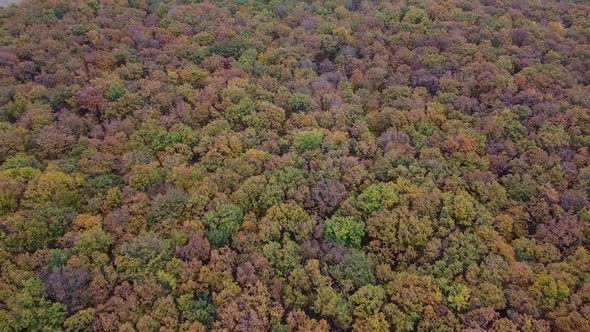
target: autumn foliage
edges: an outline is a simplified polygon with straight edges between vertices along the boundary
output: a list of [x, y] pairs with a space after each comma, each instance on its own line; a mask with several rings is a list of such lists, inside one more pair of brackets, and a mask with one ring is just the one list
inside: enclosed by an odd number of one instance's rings
[[0, 9], [0, 332], [25, 331], [509, 331], [590, 331], [590, 6], [587, 1], [281, 0], [26, 0]]

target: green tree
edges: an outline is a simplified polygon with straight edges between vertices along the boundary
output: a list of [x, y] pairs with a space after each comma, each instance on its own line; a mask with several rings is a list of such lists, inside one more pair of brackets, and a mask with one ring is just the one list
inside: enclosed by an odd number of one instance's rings
[[349, 297], [349, 301], [353, 307], [353, 315], [360, 318], [366, 318], [379, 312], [379, 311], [385, 300], [385, 292], [381, 286], [367, 285], [357, 290], [354, 294]]
[[467, 310], [470, 306], [469, 302], [470, 294], [471, 294], [470, 290], [467, 286], [460, 284], [454, 284], [450, 289], [448, 293], [447, 300], [449, 307], [457, 311], [463, 311]]
[[353, 206], [362, 213], [365, 218], [367, 218], [377, 211], [383, 209], [388, 209], [396, 205], [399, 201], [399, 197], [392, 185], [389, 183], [380, 183], [371, 185], [360, 194], [356, 198], [353, 202]]
[[94, 320], [95, 319], [96, 309], [92, 308], [89, 308], [78, 311], [74, 315], [70, 316], [65, 320], [63, 325], [66, 331], [71, 332], [91, 331], [91, 327]]
[[74, 178], [60, 171], [49, 171], [42, 174], [38, 177], [30, 181], [25, 196], [28, 204], [35, 206], [50, 204], [60, 207], [76, 206], [79, 199], [79, 194], [77, 190], [78, 186]]
[[543, 309], [551, 309], [564, 299], [568, 298], [570, 294], [570, 290], [566, 283], [559, 279], [551, 275], [544, 272], [535, 275], [533, 283], [529, 289], [530, 292]]
[[81, 255], [88, 257], [92, 257], [92, 255], [96, 252], [107, 254], [109, 253], [109, 249], [113, 242], [112, 238], [99, 226], [95, 226], [79, 234], [74, 247], [75, 251]]
[[0, 331], [59, 331], [67, 315], [67, 307], [59, 302], [53, 303], [46, 299], [42, 280], [35, 278], [31, 278], [23, 281], [18, 290], [1, 301], [3, 305], [0, 309]]
[[243, 220], [243, 212], [239, 207], [229, 204], [222, 204], [213, 211], [208, 212], [204, 217], [202, 222], [206, 229], [206, 237], [213, 245], [221, 246], [229, 244], [231, 237], [239, 230]]
[[8, 214], [13, 212], [17, 209], [20, 197], [25, 188], [25, 184], [23, 182], [16, 179], [12, 179], [5, 177], [0, 177], [0, 216]]
[[293, 144], [296, 150], [301, 153], [312, 150], [320, 148], [322, 144], [323, 136], [323, 131], [315, 129], [317, 130], [313, 130], [298, 132], [295, 136]]
[[290, 97], [288, 102], [289, 108], [292, 112], [306, 112], [310, 110], [312, 106], [312, 102], [311, 98], [307, 95], [302, 93], [297, 92]]
[[418, 24], [424, 22], [428, 20], [428, 15], [423, 9], [416, 7], [411, 7], [403, 16], [402, 22], [407, 23], [414, 24]]
[[361, 246], [361, 242], [365, 232], [364, 227], [364, 223], [356, 220], [350, 216], [334, 216], [324, 222], [324, 239], [330, 241], [340, 241], [357, 248]]
[[286, 234], [295, 240], [299, 242], [309, 238], [315, 225], [315, 220], [306, 213], [305, 210], [297, 205], [281, 203], [268, 208], [266, 215], [261, 219], [259, 225], [259, 234], [262, 240], [266, 241], [271, 240], [280, 240]]
[[376, 283], [375, 270], [375, 265], [372, 259], [364, 254], [356, 252], [344, 258], [341, 262], [330, 269], [330, 272], [339, 283], [351, 282], [356, 287], [361, 287], [367, 285]]
[[301, 267], [301, 259], [297, 251], [298, 246], [295, 242], [284, 237], [281, 242], [277, 242], [273, 241], [269, 242], [262, 247], [262, 254], [270, 261], [281, 276], [287, 276], [294, 270]]
[[234, 104], [228, 109], [227, 114], [227, 118], [231, 121], [240, 123], [244, 123], [247, 118], [252, 114], [256, 112], [256, 102], [247, 96], [240, 99], [238, 103]]
[[30, 216], [20, 215], [13, 215], [3, 222], [5, 229], [6, 230], [0, 231], [2, 235], [1, 241], [3, 247], [8, 251], [13, 253], [32, 252], [47, 246], [51, 239], [49, 235], [50, 233], [48, 225], [38, 218], [31, 218]]
[[352, 321], [351, 308], [348, 302], [342, 296], [335, 292], [333, 288], [329, 287], [322, 287], [317, 292], [312, 308], [317, 312], [323, 316], [331, 317], [339, 327], [343, 328], [344, 327], [349, 326]]
[[198, 321], [208, 327], [213, 323], [216, 315], [216, 308], [211, 302], [206, 293], [197, 292], [197, 294], [185, 294], [180, 296], [177, 301], [178, 303], [178, 307], [183, 318], [191, 322]]
[[483, 224], [491, 222], [491, 216], [489, 212], [467, 192], [461, 190], [453, 193], [447, 193], [443, 194], [444, 204], [440, 214], [441, 225], [442, 225], [441, 229], [450, 230], [457, 226], [470, 227], [476, 223]]

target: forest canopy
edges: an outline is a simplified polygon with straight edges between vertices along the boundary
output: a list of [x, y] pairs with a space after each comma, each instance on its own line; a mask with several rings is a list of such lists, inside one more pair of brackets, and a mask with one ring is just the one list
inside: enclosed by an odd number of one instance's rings
[[0, 9], [0, 331], [276, 331], [590, 331], [590, 5], [589, 1], [485, 0], [304, 0], [27, 0]]

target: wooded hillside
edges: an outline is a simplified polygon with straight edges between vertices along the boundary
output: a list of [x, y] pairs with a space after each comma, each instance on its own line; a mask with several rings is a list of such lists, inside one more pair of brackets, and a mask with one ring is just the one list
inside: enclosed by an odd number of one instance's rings
[[289, 0], [147, 0], [29, 0], [0, 10], [0, 331], [139, 331], [590, 331], [590, 5], [589, 1], [491, 0], [407, 1]]

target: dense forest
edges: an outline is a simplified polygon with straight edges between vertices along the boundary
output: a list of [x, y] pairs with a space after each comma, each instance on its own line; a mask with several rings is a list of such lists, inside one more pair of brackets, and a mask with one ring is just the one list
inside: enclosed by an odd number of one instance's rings
[[274, 331], [590, 331], [590, 5], [589, 1], [505, 0], [383, 0], [164, 0], [26, 0], [0, 9], [0, 331]]

